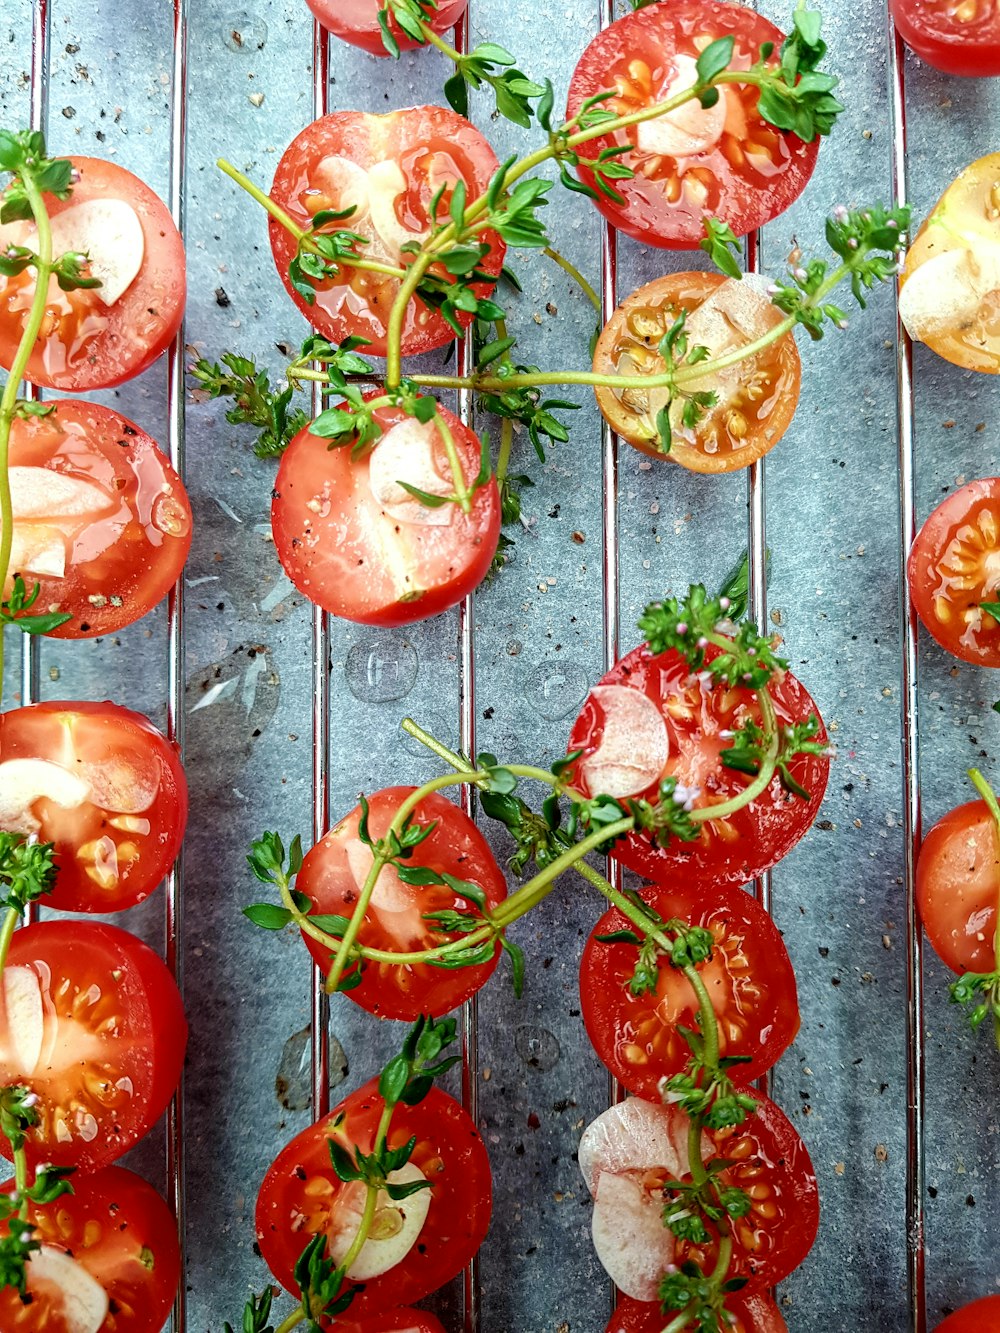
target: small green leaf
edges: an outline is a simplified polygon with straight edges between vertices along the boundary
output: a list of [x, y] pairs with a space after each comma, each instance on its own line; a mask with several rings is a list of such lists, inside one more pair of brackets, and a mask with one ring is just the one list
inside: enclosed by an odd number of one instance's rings
[[289, 910], [276, 904], [264, 903], [259, 903], [243, 908], [243, 915], [255, 925], [264, 929], [275, 931], [285, 928], [293, 918]]

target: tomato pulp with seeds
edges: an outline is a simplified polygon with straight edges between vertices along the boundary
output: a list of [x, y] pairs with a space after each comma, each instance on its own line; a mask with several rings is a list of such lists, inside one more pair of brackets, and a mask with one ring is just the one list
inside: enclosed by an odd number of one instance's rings
[[953, 1312], [935, 1327], [934, 1333], [1000, 1333], [1000, 1295], [992, 1295], [974, 1301]]
[[40, 591], [31, 613], [66, 612], [73, 618], [50, 632], [56, 638], [78, 638], [113, 633], [141, 618], [167, 595], [179, 577], [191, 545], [192, 513], [186, 490], [169, 461], [147, 434], [119, 413], [90, 402], [60, 401], [49, 415], [13, 420], [10, 444], [10, 475], [14, 516], [12, 553], [4, 597], [9, 596], [15, 574], [20, 574], [29, 590], [38, 584]]
[[187, 783], [176, 749], [144, 716], [111, 703], [44, 702], [0, 714], [0, 828], [54, 843], [57, 871], [53, 890], [45, 897], [45, 906], [76, 912], [114, 912], [141, 902], [156, 888], [179, 855], [188, 811]]
[[[100, 923], [60, 920], [32, 924], [15, 932], [3, 980], [0, 1020], [0, 1085], [24, 1084], [38, 1096], [39, 1124], [27, 1133], [28, 1160], [94, 1170], [115, 1160], [141, 1139], [163, 1112], [179, 1081], [188, 1030], [178, 986], [158, 954], [128, 932]], [[9, 1141], [0, 1137], [0, 1152], [9, 1157]]]
[[[351, 230], [368, 242], [358, 248], [365, 258], [394, 267], [407, 267], [413, 260], [401, 247], [414, 242], [421, 245], [431, 229], [430, 205], [436, 193], [443, 188], [437, 215], [445, 221], [455, 185], [462, 180], [469, 202], [484, 194], [499, 163], [490, 145], [468, 121], [451, 110], [426, 105], [379, 115], [340, 111], [316, 121], [295, 138], [279, 163], [270, 195], [301, 228], [308, 228], [319, 211], [355, 209], [351, 216], [323, 224], [320, 231]], [[345, 265], [338, 277], [317, 283], [312, 305], [293, 288], [288, 270], [298, 248], [295, 238], [272, 217], [269, 225], [272, 250], [281, 280], [303, 315], [320, 333], [336, 344], [353, 335], [367, 340], [370, 354], [385, 356], [387, 321], [400, 284], [397, 278]], [[402, 330], [402, 354], [409, 356], [442, 346], [456, 336], [443, 318], [415, 298], [408, 306]], [[478, 237], [491, 248], [478, 267], [495, 277], [500, 274], [506, 246], [497, 234], [487, 230]], [[490, 294], [493, 282], [472, 284], [479, 298]], [[471, 313], [459, 316], [464, 328], [472, 321]], [[431, 272], [446, 277], [440, 264]]]
[[1000, 608], [995, 616], [980, 604], [1000, 602], [1000, 478], [986, 478], [969, 483], [945, 499], [930, 515], [918, 533], [909, 554], [908, 567], [913, 605], [924, 625], [935, 640], [950, 653], [966, 661], [983, 666], [1000, 667]]
[[[695, 248], [704, 235], [703, 219], [718, 216], [740, 236], [774, 218], [799, 196], [812, 174], [818, 152], [818, 139], [808, 143], [767, 123], [757, 111], [758, 90], [752, 85], [724, 84], [716, 107], [705, 110], [694, 100], [675, 111], [580, 146], [581, 156], [593, 159], [605, 148], [631, 143], [633, 148], [619, 159], [634, 170], [634, 178], [611, 182], [624, 202], [616, 203], [598, 190], [597, 207], [615, 227], [648, 244], [673, 248]], [[743, 6], [710, 0], [674, 0], [669, 4], [656, 4], [620, 18], [591, 41], [577, 64], [569, 89], [568, 117], [576, 116], [585, 100], [613, 88], [614, 96], [601, 105], [619, 115], [631, 115], [671, 98], [696, 82], [695, 61], [709, 43], [732, 34], [735, 44], [730, 69], [747, 70], [756, 62], [762, 44], [772, 42], [776, 51], [769, 62], [777, 66], [784, 35], [771, 23]], [[582, 180], [594, 187], [593, 175], [585, 168], [578, 169]]]
[[[693, 428], [683, 425], [684, 397], [677, 395], [672, 403], [669, 388], [644, 388], [643, 378], [664, 373], [666, 365], [657, 347], [680, 315], [687, 313], [686, 331], [689, 347], [705, 346], [714, 360], [767, 334], [783, 317], [751, 274], [738, 281], [716, 273], [689, 272], [667, 275], [636, 290], [618, 307], [598, 339], [592, 363], [595, 374], [635, 376], [635, 387], [623, 389], [600, 386], [595, 389], [598, 407], [610, 426], [626, 441], [652, 457], [668, 459], [698, 473], [726, 472], [748, 466], [769, 451], [785, 432], [794, 415], [799, 395], [802, 366], [794, 339], [789, 332], [757, 354], [715, 374], [704, 375], [683, 386], [685, 393], [712, 392], [717, 401]], [[668, 407], [672, 435], [668, 453], [661, 444], [657, 416]]]
[[957, 807], [940, 819], [923, 839], [917, 862], [916, 891], [918, 908], [924, 929], [937, 955], [955, 971], [994, 972], [994, 943], [1000, 875], [1000, 849], [996, 825], [984, 801], [976, 800]]
[[[377, 15], [384, 0], [307, 0], [309, 7], [320, 24], [335, 36], [374, 55], [385, 56], [389, 54], [384, 44]], [[456, 24], [467, 8], [468, 0], [438, 0], [436, 11], [426, 20], [434, 31], [443, 33]], [[390, 28], [400, 49], [413, 49], [419, 45], [414, 39], [406, 35], [392, 16], [390, 8]]]
[[[71, 157], [75, 182], [66, 201], [47, 194], [44, 201], [54, 226], [54, 258], [66, 250], [89, 251], [92, 275], [101, 278], [103, 287], [63, 292], [51, 278], [41, 335], [29, 359], [26, 376], [33, 384], [70, 392], [106, 388], [132, 378], [151, 365], [172, 342], [182, 321], [186, 295], [185, 258], [182, 240], [163, 201], [137, 177], [119, 165], [90, 157]], [[10, 369], [28, 317], [35, 289], [34, 270], [30, 268], [14, 278], [0, 275], [0, 366]], [[0, 250], [12, 245], [38, 246], [33, 222], [21, 221], [0, 226]], [[119, 287], [132, 275], [119, 295]]]
[[[289, 578], [305, 596], [331, 613], [359, 623], [389, 626], [418, 622], [456, 605], [485, 578], [495, 553], [502, 523], [499, 491], [494, 478], [473, 490], [468, 515], [451, 501], [432, 507], [413, 497], [399, 482], [439, 496], [453, 492], [453, 482], [441, 434], [434, 423], [422, 424], [399, 408], [383, 406], [374, 414], [383, 434], [370, 450], [355, 459], [350, 447], [333, 447], [306, 428], [298, 434], [282, 456], [273, 493], [272, 528], [278, 556]], [[451, 431], [467, 486], [472, 487], [480, 471], [480, 443], [475, 434], [444, 407], [437, 409]]]
[[[777, 1307], [769, 1297], [760, 1293], [746, 1297], [738, 1293], [726, 1296], [725, 1307], [735, 1321], [727, 1327], [729, 1333], [787, 1333], [787, 1326]], [[661, 1333], [677, 1312], [664, 1314], [658, 1302], [642, 1302], [620, 1295], [615, 1312], [607, 1326], [606, 1333]]]
[[[410, 1160], [431, 1184], [429, 1206], [420, 1234], [403, 1259], [385, 1272], [359, 1285], [348, 1315], [354, 1319], [423, 1298], [458, 1274], [479, 1248], [489, 1225], [492, 1191], [488, 1156], [473, 1121], [457, 1102], [435, 1087], [416, 1107], [397, 1105], [387, 1139], [389, 1148], [400, 1148], [414, 1135], [417, 1140]], [[295, 1291], [293, 1267], [313, 1235], [324, 1233], [342, 1257], [357, 1231], [356, 1199], [331, 1166], [328, 1144], [332, 1138], [348, 1151], [371, 1152], [384, 1106], [374, 1078], [339, 1104], [327, 1117], [303, 1131], [282, 1150], [265, 1177], [257, 1202], [256, 1217], [257, 1237], [264, 1260], [277, 1280], [290, 1291]], [[376, 1230], [393, 1231], [388, 1217], [381, 1222], [376, 1212]]]
[[980, 77], [1000, 75], [1000, 8], [995, 0], [889, 0], [895, 25], [906, 44], [927, 63], [949, 74]]
[[[404, 966], [367, 962], [359, 985], [346, 993], [362, 1007], [380, 1017], [414, 1021], [421, 1013], [437, 1016], [449, 1012], [477, 992], [493, 973], [501, 950], [497, 944], [492, 960], [478, 966], [449, 969], [422, 964]], [[445, 884], [422, 886], [404, 884], [393, 866], [385, 866], [380, 873], [357, 939], [364, 946], [397, 952], [414, 952], [459, 938], [437, 930], [424, 914], [452, 910], [464, 913], [476, 910]], [[489, 908], [495, 908], [507, 894], [506, 881], [482, 835], [464, 812], [437, 792], [422, 799], [410, 822], [419, 827], [436, 826], [416, 847], [405, 865], [430, 868], [476, 885], [484, 891]], [[313, 913], [350, 917], [373, 861], [371, 850], [359, 837], [360, 805], [339, 822], [305, 857], [295, 888], [311, 900]], [[392, 787], [374, 793], [369, 800], [369, 834], [375, 840], [385, 836], [400, 804], [417, 789], [410, 787]], [[330, 970], [333, 955], [326, 947], [304, 934], [310, 952], [324, 975]]]
[[[98, 1333], [159, 1333], [177, 1293], [180, 1275], [180, 1253], [175, 1219], [163, 1199], [146, 1181], [125, 1168], [109, 1167], [91, 1175], [73, 1175], [73, 1192], [44, 1207], [31, 1206], [29, 1216], [43, 1249], [41, 1262], [33, 1258], [27, 1265], [30, 1305], [23, 1304], [13, 1287], [0, 1289], [0, 1325], [6, 1333], [68, 1333], [92, 1325], [79, 1322], [89, 1315], [92, 1323], [105, 1307], [107, 1317], [99, 1324]], [[63, 1293], [70, 1275], [77, 1276], [77, 1304], [69, 1305]], [[13, 1179], [0, 1187], [5, 1194], [14, 1190]]]
[[[729, 1071], [740, 1083], [748, 1083], [765, 1073], [787, 1049], [800, 1027], [795, 978], [780, 932], [760, 905], [740, 888], [702, 889], [648, 885], [639, 890], [644, 901], [665, 921], [677, 920], [709, 930], [714, 938], [712, 957], [696, 968], [710, 995], [718, 1024], [721, 1057], [751, 1057]], [[636, 944], [603, 942], [599, 937], [634, 928], [624, 914], [614, 907], [598, 921], [584, 948], [580, 971], [581, 1008], [588, 1035], [601, 1061], [629, 1091], [653, 1101], [659, 1097], [660, 1080], [684, 1070], [692, 1053], [677, 1026], [695, 1029], [699, 1001], [683, 972], [661, 957], [656, 992], [637, 996], [628, 989], [639, 954]]]
[[[574, 766], [574, 785], [587, 794], [656, 799], [661, 778], [673, 775], [690, 795], [694, 809], [731, 799], [743, 791], [752, 778], [724, 766], [719, 755], [732, 743], [731, 733], [747, 719], [760, 723], [759, 707], [752, 690], [713, 684], [706, 672], [692, 673], [678, 652], [655, 655], [643, 644], [618, 662], [591, 693], [572, 729], [567, 750], [584, 752]], [[666, 849], [653, 844], [647, 833], [632, 832], [614, 844], [610, 855], [637, 872], [661, 884], [699, 887], [741, 884], [764, 872], [785, 856], [807, 831], [818, 813], [828, 778], [829, 758], [799, 753], [788, 766], [792, 777], [808, 794], [808, 800], [787, 791], [776, 774], [761, 795], [728, 817], [703, 822], [698, 840], [687, 843], [673, 837]], [[805, 688], [789, 671], [775, 675], [769, 686], [779, 726], [804, 722], [819, 711]], [[719, 650], [710, 645], [705, 656], [710, 661]], [[822, 721], [816, 740], [826, 740]], [[628, 720], [624, 729], [616, 719]]]

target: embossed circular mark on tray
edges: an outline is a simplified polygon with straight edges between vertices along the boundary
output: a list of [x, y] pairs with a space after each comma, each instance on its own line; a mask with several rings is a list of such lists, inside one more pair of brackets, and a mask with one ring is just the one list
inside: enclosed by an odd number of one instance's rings
[[370, 703], [383, 703], [401, 699], [408, 695], [416, 681], [419, 663], [416, 651], [407, 639], [396, 637], [389, 633], [376, 633], [360, 640], [349, 650], [345, 663], [345, 677], [351, 693], [360, 701]]
[[545, 720], [554, 721], [561, 719], [576, 711], [582, 703], [589, 689], [588, 675], [582, 666], [570, 662], [564, 663], [540, 662], [530, 673], [525, 684], [524, 697]]

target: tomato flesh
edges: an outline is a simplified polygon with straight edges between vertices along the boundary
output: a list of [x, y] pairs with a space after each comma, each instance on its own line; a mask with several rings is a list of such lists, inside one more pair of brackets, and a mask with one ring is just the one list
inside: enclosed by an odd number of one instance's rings
[[[739, 236], [766, 223], [789, 206], [802, 192], [815, 166], [819, 140], [807, 143], [770, 125], [757, 112], [757, 93], [752, 85], [729, 84], [723, 88], [710, 135], [691, 152], [681, 131], [652, 120], [580, 146], [587, 158], [596, 158], [603, 149], [631, 142], [635, 146], [620, 159], [634, 170], [634, 178], [612, 182], [623, 203], [614, 202], [598, 190], [597, 208], [615, 227], [648, 244], [673, 248], [695, 248], [704, 235], [703, 220], [711, 215], [726, 221]], [[620, 18], [591, 41], [576, 66], [569, 90], [568, 117], [576, 116], [584, 100], [611, 89], [615, 95], [602, 105], [619, 115], [629, 115], [666, 100], [694, 82], [693, 63], [708, 43], [731, 34], [735, 41], [731, 69], [747, 69], [756, 62], [762, 43], [773, 42], [775, 65], [784, 36], [774, 25], [745, 7], [712, 0], [674, 0], [669, 4], [655, 4]], [[581, 167], [580, 178], [593, 187], [592, 173]]]
[[928, 64], [947, 73], [964, 76], [983, 77], [1000, 75], [1000, 12], [994, 0], [890, 0], [894, 23], [906, 44]]
[[[401, 1147], [414, 1135], [417, 1140], [411, 1159], [431, 1183], [429, 1210], [418, 1240], [399, 1264], [359, 1286], [348, 1315], [352, 1318], [371, 1315], [423, 1298], [460, 1272], [482, 1243], [489, 1224], [492, 1192], [489, 1162], [477, 1129], [461, 1105], [435, 1087], [416, 1107], [397, 1106], [388, 1137], [389, 1148]], [[267, 1173], [258, 1198], [256, 1214], [257, 1237], [263, 1257], [275, 1278], [290, 1291], [295, 1291], [293, 1273], [296, 1260], [313, 1236], [324, 1233], [329, 1237], [338, 1231], [338, 1205], [345, 1191], [330, 1162], [328, 1141], [335, 1138], [345, 1149], [371, 1152], [384, 1104], [377, 1091], [377, 1080], [372, 1080], [343, 1101], [328, 1116], [303, 1131], [284, 1148]]]
[[935, 1327], [934, 1333], [1000, 1333], [1000, 1296], [992, 1295], [974, 1301], [953, 1312]]
[[[697, 969], [712, 999], [719, 1028], [720, 1053], [724, 1057], [751, 1057], [730, 1072], [743, 1084], [762, 1076], [782, 1055], [798, 1032], [799, 1018], [794, 973], [779, 930], [753, 897], [736, 888], [694, 890], [686, 886], [671, 889], [649, 884], [640, 891], [644, 901], [666, 921], [675, 919], [710, 930], [714, 938], [713, 956]], [[683, 973], [661, 959], [656, 992], [635, 997], [628, 988], [639, 955], [635, 944], [603, 942], [599, 937], [632, 928], [629, 920], [615, 908], [599, 919], [584, 948], [580, 971], [581, 1004], [585, 1026], [600, 1059], [629, 1091], [653, 1101], [658, 1098], [660, 1081], [685, 1069], [692, 1053], [677, 1027], [696, 1028], [698, 998]]]
[[995, 970], [994, 951], [998, 896], [1000, 892], [1000, 851], [996, 826], [984, 801], [976, 800], [953, 809], [934, 825], [922, 842], [917, 865], [916, 894], [923, 927], [937, 955], [955, 971], [991, 972]]
[[356, 1322], [349, 1319], [341, 1319], [336, 1326], [338, 1333], [445, 1333], [443, 1325], [434, 1315], [427, 1311], [412, 1309], [400, 1309], [390, 1311]]
[[[0, 1086], [25, 1085], [38, 1096], [39, 1124], [27, 1133], [28, 1160], [95, 1170], [115, 1160], [141, 1139], [163, 1112], [179, 1080], [188, 1033], [177, 984], [158, 955], [128, 932], [100, 923], [63, 920], [31, 924], [15, 932], [4, 977], [0, 1029]], [[9, 1157], [9, 1141], [0, 1138], [0, 1152]]]
[[[426, 106], [377, 115], [340, 111], [316, 121], [297, 136], [279, 162], [270, 195], [304, 229], [320, 210], [354, 208], [354, 215], [322, 225], [321, 231], [349, 230], [367, 238], [360, 250], [367, 259], [400, 269], [413, 261], [401, 246], [424, 240], [431, 227], [430, 204], [437, 191], [444, 187], [438, 212], [445, 219], [456, 182], [463, 181], [470, 202], [484, 193], [499, 164], [490, 145], [468, 121], [448, 109]], [[272, 249], [281, 280], [307, 321], [335, 344], [350, 336], [366, 338], [371, 355], [385, 355], [388, 317], [400, 284], [396, 277], [345, 266], [336, 278], [320, 280], [311, 305], [292, 286], [288, 269], [296, 254], [297, 240], [273, 218], [269, 224]], [[443, 318], [416, 298], [409, 303], [402, 330], [402, 355], [412, 355], [442, 346], [456, 337]], [[491, 248], [478, 267], [496, 277], [502, 266], [506, 246], [495, 232], [485, 231], [479, 238]], [[473, 283], [477, 296], [487, 296], [493, 283]], [[472, 321], [471, 313], [458, 317], [464, 328]], [[442, 276], [445, 270], [436, 265], [431, 271]]]
[[[389, 54], [383, 42], [377, 15], [382, 0], [307, 0], [309, 7], [322, 26], [335, 36], [376, 56], [385, 56]], [[437, 10], [428, 22], [435, 32], [443, 33], [456, 24], [467, 8], [468, 0], [438, 0]], [[390, 15], [390, 28], [401, 50], [415, 49], [419, 44], [404, 33]]]
[[1000, 666], [1000, 621], [980, 604], [1000, 601], [1000, 478], [987, 478], [971, 482], [945, 499], [930, 515], [916, 537], [907, 563], [913, 604], [924, 626], [938, 643], [954, 656], [981, 666]]
[[[69, 210], [92, 201], [123, 200], [134, 212], [141, 227], [143, 252], [139, 272], [121, 296], [106, 306], [99, 288], [63, 292], [52, 278], [40, 337], [29, 359], [26, 378], [35, 385], [67, 391], [93, 390], [117, 385], [135, 376], [152, 364], [173, 341], [183, 317], [186, 296], [185, 259], [182, 240], [164, 203], [140, 179], [117, 164], [89, 157], [73, 157], [74, 183], [68, 200], [45, 196], [46, 207], [53, 221]], [[16, 277], [0, 277], [0, 365], [9, 370], [27, 320], [35, 289], [34, 270], [29, 268]], [[0, 228], [0, 248], [31, 241], [27, 223], [15, 222]]]
[[[734, 1322], [726, 1326], [730, 1333], [787, 1333], [787, 1326], [776, 1305], [768, 1296], [759, 1293], [744, 1298], [741, 1294], [727, 1296], [725, 1305]], [[661, 1333], [675, 1315], [673, 1313], [665, 1315], [657, 1302], [640, 1302], [626, 1296], [619, 1296], [615, 1312], [608, 1324], [605, 1333]]]

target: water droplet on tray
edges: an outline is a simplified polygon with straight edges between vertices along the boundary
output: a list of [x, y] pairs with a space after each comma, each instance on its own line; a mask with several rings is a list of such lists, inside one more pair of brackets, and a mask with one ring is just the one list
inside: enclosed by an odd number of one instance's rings
[[515, 1028], [514, 1041], [515, 1049], [520, 1057], [530, 1066], [544, 1072], [551, 1070], [558, 1062], [561, 1056], [561, 1047], [556, 1037], [545, 1027], [523, 1024]]
[[251, 55], [263, 49], [266, 43], [268, 32], [267, 24], [263, 21], [255, 18], [245, 11], [239, 11], [233, 15], [223, 28], [223, 42], [229, 49], [238, 53]]
[[[311, 1103], [311, 1027], [307, 1026], [287, 1039], [284, 1045], [275, 1079], [275, 1090], [279, 1103], [290, 1112], [308, 1109]], [[335, 1035], [331, 1033], [329, 1039], [329, 1085], [331, 1090], [338, 1086], [348, 1074], [348, 1061], [341, 1044]]]
[[563, 663], [541, 662], [528, 675], [524, 693], [525, 698], [545, 720], [554, 721], [564, 718], [578, 709], [587, 694], [589, 686], [588, 676], [583, 667], [573, 663]]
[[381, 703], [402, 699], [410, 692], [416, 680], [418, 669], [418, 659], [416, 651], [408, 641], [385, 632], [361, 640], [350, 649], [345, 664], [345, 675], [350, 692], [362, 702]]

